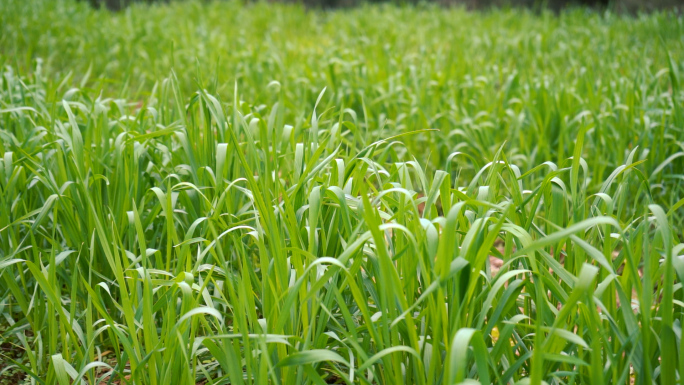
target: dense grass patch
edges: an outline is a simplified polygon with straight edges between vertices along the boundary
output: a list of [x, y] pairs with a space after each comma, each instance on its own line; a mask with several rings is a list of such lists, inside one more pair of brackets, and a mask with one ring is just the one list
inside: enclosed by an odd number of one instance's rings
[[459, 9], [374, 7], [323, 13], [286, 5], [194, 2], [151, 7], [135, 6], [119, 14], [96, 11], [74, 1], [0, 2], [0, 61], [5, 68], [0, 87], [0, 381], [53, 384], [397, 384], [514, 383], [584, 384], [674, 384], [684, 378], [684, 355], [680, 354], [684, 274], [684, 116], [680, 78], [684, 57], [682, 19], [664, 13], [627, 18], [575, 10], [556, 16], [516, 10], [469, 13]]

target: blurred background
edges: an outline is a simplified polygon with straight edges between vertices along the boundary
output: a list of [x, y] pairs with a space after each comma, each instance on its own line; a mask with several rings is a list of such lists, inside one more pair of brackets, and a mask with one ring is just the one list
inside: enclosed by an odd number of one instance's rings
[[[633, 13], [643, 11], [653, 11], [665, 9], [681, 11], [684, 6], [684, 0], [268, 0], [271, 1], [300, 2], [310, 7], [325, 8], [350, 7], [365, 3], [371, 3], [390, 2], [402, 4], [416, 4], [420, 2], [435, 3], [446, 6], [462, 6], [472, 9], [484, 9], [494, 7], [525, 7], [537, 9], [548, 9], [559, 11], [567, 7], [584, 6], [609, 9], [616, 12], [624, 12]], [[89, 2], [92, 6], [97, 8], [101, 7], [116, 11], [124, 8], [133, 3], [148, 3], [178, 1], [183, 0], [81, 0]]]

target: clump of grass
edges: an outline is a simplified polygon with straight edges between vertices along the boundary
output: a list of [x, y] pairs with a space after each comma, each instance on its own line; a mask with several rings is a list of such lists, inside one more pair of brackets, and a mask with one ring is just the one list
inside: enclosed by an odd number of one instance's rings
[[[681, 37], [680, 20], [663, 13], [634, 19], [570, 12], [557, 18], [511, 10], [472, 14], [457, 10], [374, 7], [331, 13], [310, 12], [287, 5], [177, 4], [167, 7], [135, 7], [119, 16], [92, 11], [76, 3], [33, 1], [33, 13], [22, 3], [3, 3], [2, 61], [8, 65], [0, 86], [0, 344], [10, 344], [22, 354], [2, 354], [4, 371], [22, 371], [29, 383], [225, 384], [362, 384], [549, 383], [674, 384], [684, 371], [684, 357], [680, 353], [684, 269], [682, 231], [684, 153], [679, 75], [682, 47], [671, 43]], [[190, 72], [191, 47], [224, 50], [227, 57], [210, 72], [200, 63]], [[269, 28], [265, 35], [242, 33], [212, 21], [227, 12], [245, 32]], [[32, 17], [60, 17], [56, 25], [27, 23]], [[655, 32], [663, 37], [659, 46], [646, 44]], [[454, 47], [445, 47], [443, 33], [452, 33]], [[462, 21], [479, 33], [465, 36]]]

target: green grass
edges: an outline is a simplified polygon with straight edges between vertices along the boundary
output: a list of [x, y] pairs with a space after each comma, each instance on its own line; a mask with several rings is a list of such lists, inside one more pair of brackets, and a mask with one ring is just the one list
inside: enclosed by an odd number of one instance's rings
[[133, 7], [120, 14], [95, 11], [76, 1], [0, 1], [0, 211], [0, 385], [24, 375], [26, 384], [390, 384], [441, 385], [472, 382], [504, 384], [684, 384], [684, 354], [679, 354], [684, 301], [684, 109], [680, 75], [684, 69], [684, 19], [666, 13], [628, 17], [573, 9], [558, 16], [513, 9], [472, 13], [457, 9], [368, 6], [335, 12], [308, 11], [294, 5], [185, 2], [167, 6]]

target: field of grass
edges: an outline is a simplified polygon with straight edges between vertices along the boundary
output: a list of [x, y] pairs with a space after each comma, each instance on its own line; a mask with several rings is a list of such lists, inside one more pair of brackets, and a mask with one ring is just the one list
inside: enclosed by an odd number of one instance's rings
[[684, 354], [680, 354], [684, 313], [684, 97], [684, 19], [667, 13], [630, 17], [575, 9], [557, 15], [519, 10], [468, 11], [427, 7], [368, 6], [324, 13], [284, 4], [193, 1], [153, 7], [136, 6], [114, 15], [72, 0], [0, 1], [0, 384], [376, 384], [449, 385], [460, 383], [531, 384], [684, 384]]

